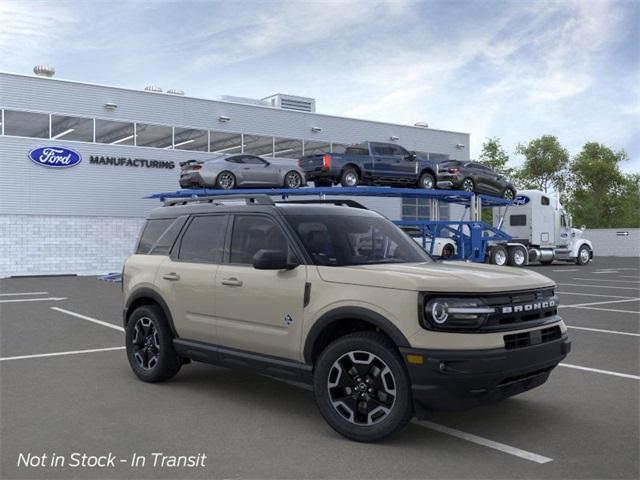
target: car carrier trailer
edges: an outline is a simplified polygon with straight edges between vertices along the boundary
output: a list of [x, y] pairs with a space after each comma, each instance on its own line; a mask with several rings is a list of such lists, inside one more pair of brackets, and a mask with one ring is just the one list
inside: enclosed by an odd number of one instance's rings
[[[232, 195], [265, 194], [286, 200], [292, 197], [316, 197], [317, 201], [335, 202], [336, 197], [376, 197], [428, 199], [430, 207], [430, 220], [391, 220], [401, 228], [420, 233], [419, 243], [432, 255], [441, 256], [444, 251], [453, 255], [446, 255], [447, 259], [468, 261], [501, 265], [523, 266], [529, 263], [530, 255], [528, 244], [522, 241], [513, 240], [512, 235], [503, 229], [504, 219], [513, 202], [503, 198], [463, 191], [433, 190], [411, 188], [363, 187], [331, 187], [288, 189], [239, 189], [229, 190], [207, 189], [191, 189], [153, 194], [149, 197], [163, 201], [204, 196], [215, 198]], [[460, 220], [443, 220], [439, 218], [440, 202], [463, 206], [463, 211]], [[500, 214], [494, 216], [495, 221], [492, 226], [482, 220], [482, 207], [492, 208], [494, 212], [499, 209]], [[351, 206], [355, 206], [352, 200]]]

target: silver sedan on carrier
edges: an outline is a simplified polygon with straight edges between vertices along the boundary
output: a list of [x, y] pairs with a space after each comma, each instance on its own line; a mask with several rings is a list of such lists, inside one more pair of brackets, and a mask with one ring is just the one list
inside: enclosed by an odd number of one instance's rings
[[180, 181], [181, 188], [210, 188], [231, 189], [239, 187], [282, 187], [295, 189], [306, 185], [306, 181], [304, 171], [298, 167], [296, 161], [291, 159], [265, 159], [256, 155], [244, 154], [236, 154], [232, 155], [221, 155], [204, 161], [192, 160], [180, 163], [181, 170]]

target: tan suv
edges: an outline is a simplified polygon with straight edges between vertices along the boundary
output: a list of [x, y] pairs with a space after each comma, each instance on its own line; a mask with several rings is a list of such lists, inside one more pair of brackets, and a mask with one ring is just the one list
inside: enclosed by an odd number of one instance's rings
[[170, 201], [150, 213], [135, 253], [127, 260], [124, 271], [126, 347], [131, 368], [140, 379], [151, 382], [168, 380], [190, 359], [230, 367], [247, 368], [260, 373], [312, 384], [320, 413], [338, 433], [358, 441], [375, 441], [397, 431], [415, 414], [422, 416], [432, 409], [458, 409], [511, 396], [543, 384], [571, 348], [565, 326], [558, 314], [553, 281], [530, 270], [468, 263], [435, 261], [408, 236], [383, 216], [362, 208], [301, 202], [274, 203], [267, 195], [221, 199], [217, 197]]

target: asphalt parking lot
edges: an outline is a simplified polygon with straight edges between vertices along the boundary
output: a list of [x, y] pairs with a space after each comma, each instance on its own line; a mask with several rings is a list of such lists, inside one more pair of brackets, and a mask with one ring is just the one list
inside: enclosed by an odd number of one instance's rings
[[[573, 351], [544, 386], [500, 403], [462, 412], [434, 414], [428, 421], [414, 421], [405, 431], [379, 444], [358, 444], [338, 436], [322, 419], [307, 388], [266, 377], [200, 364], [186, 365], [175, 379], [163, 384], [144, 384], [134, 377], [125, 358], [121, 325], [121, 286], [87, 277], [16, 278], [0, 280], [0, 478], [520, 478], [639, 478], [640, 295], [640, 262], [639, 258], [599, 258], [586, 267], [564, 264], [529, 267], [556, 280], [564, 317], [573, 338]], [[125, 462], [116, 462], [114, 467], [17, 467], [20, 454], [69, 456], [73, 452], [101, 455], [111, 452]], [[205, 467], [153, 467], [149, 460], [153, 452], [171, 455], [206, 455]], [[143, 468], [129, 465], [133, 454], [149, 459]]]

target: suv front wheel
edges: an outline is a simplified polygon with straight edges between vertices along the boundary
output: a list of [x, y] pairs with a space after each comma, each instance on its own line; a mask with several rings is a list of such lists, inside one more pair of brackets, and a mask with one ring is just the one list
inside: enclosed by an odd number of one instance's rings
[[139, 379], [148, 382], [158, 382], [168, 380], [177, 374], [181, 366], [181, 362], [173, 347], [173, 336], [169, 328], [164, 314], [158, 305], [144, 305], [134, 310], [127, 323], [125, 340], [128, 359], [132, 369]]
[[413, 406], [409, 379], [401, 358], [394, 345], [383, 334], [372, 332], [357, 332], [340, 338], [331, 343], [321, 354], [314, 371], [314, 391], [317, 404], [322, 415], [332, 428], [344, 436], [353, 440], [365, 442], [377, 441], [404, 427], [413, 415]]

